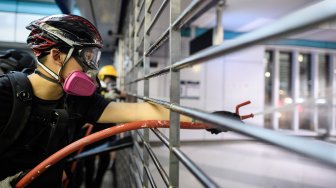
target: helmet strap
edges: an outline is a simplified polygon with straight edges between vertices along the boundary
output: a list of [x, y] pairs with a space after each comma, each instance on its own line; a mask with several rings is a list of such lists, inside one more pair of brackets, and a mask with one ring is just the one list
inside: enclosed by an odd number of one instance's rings
[[36, 68], [34, 72], [35, 73], [41, 77], [47, 80], [48, 81], [58, 84], [60, 83], [58, 81], [43, 74], [38, 70]]
[[[63, 68], [70, 58], [74, 50], [74, 47], [72, 47], [69, 51], [62, 65], [58, 71], [58, 74], [57, 74], [51, 70], [42, 63], [37, 60], [38, 65], [42, 67], [45, 71], [55, 79], [57, 83], [61, 83], [61, 78], [60, 74], [63, 69]], [[36, 73], [41, 76], [41, 77], [46, 79], [47, 76], [43, 75], [40, 71], [39, 73]], [[48, 79], [46, 80], [50, 81], [53, 79]], [[52, 81], [52, 82], [56, 83], [53, 81]]]
[[45, 71], [55, 79], [58, 81], [59, 80], [59, 76], [55, 73], [52, 71], [42, 63], [37, 60], [38, 65], [42, 67]]
[[68, 53], [67, 54], [67, 55], [62, 65], [58, 71], [58, 80], [60, 83], [64, 82], [60, 79], [62, 79], [61, 76], [61, 71], [63, 70], [63, 66], [64, 68], [67, 62], [68, 62], [71, 57], [74, 50], [74, 47], [71, 47]]

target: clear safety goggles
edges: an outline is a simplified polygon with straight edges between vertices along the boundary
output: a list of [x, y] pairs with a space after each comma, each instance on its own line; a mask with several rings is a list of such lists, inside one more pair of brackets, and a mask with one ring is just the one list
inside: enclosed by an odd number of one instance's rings
[[97, 70], [98, 70], [98, 64], [101, 56], [101, 52], [100, 48], [96, 47], [87, 47], [85, 48], [80, 48], [77, 52], [77, 54], [76, 54], [79, 59], [79, 63], [82, 65], [85, 72], [90, 69]]

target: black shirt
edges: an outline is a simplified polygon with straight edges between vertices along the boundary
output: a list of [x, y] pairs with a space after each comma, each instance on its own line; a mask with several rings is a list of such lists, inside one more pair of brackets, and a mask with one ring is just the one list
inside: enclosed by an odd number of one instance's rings
[[[41, 162], [50, 155], [46, 151], [46, 144], [48, 140], [50, 132], [49, 128], [51, 113], [53, 109], [65, 108], [68, 113], [70, 121], [67, 125], [70, 128], [78, 129], [86, 123], [93, 123], [97, 121], [109, 102], [96, 93], [89, 97], [70, 96], [70, 95], [65, 96], [58, 100], [43, 100], [33, 96], [32, 110], [27, 124], [19, 138], [9, 152], [2, 156], [0, 156], [0, 180], [19, 172], [31, 169]], [[11, 84], [7, 76], [0, 76], [0, 132], [6, 124], [11, 114], [13, 99]], [[62, 176], [63, 166], [55, 165], [35, 180], [27, 187], [59, 187]], [[63, 147], [66, 143], [62, 142], [59, 149]], [[63, 141], [66, 137], [61, 137], [59, 141]], [[19, 114], [15, 117], [20, 118]]]

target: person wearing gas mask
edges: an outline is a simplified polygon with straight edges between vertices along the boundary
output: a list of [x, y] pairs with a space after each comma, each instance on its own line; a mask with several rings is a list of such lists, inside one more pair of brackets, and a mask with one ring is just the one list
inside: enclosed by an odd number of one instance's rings
[[[53, 153], [57, 151], [69, 143], [74, 141], [76, 133], [86, 123], [120, 123], [154, 119], [160, 120], [169, 118], [169, 111], [162, 106], [146, 103], [122, 103], [110, 102], [96, 92], [98, 82], [96, 78], [101, 51], [103, 44], [100, 34], [94, 25], [82, 17], [73, 15], [52, 15], [33, 21], [26, 28], [31, 31], [26, 42], [37, 57], [38, 66], [35, 72], [25, 77], [16, 85], [25, 84], [28, 90], [12, 87], [11, 81], [14, 74], [8, 74], [0, 77], [0, 102], [1, 106], [0, 121], [0, 187], [12, 187], [20, 177]], [[64, 160], [52, 166], [44, 173], [31, 183], [28, 187], [62, 187], [62, 179], [65, 169]], [[189, 117], [181, 116], [181, 121], [192, 121]], [[17, 108], [17, 103], [23, 104], [21, 108]], [[12, 114], [13, 109], [18, 113]]]

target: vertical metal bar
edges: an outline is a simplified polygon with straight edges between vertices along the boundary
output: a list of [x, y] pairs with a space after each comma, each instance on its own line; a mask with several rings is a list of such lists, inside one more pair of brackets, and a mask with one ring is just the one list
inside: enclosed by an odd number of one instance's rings
[[[273, 85], [272, 86], [272, 106], [275, 110], [278, 106], [279, 98], [279, 92], [280, 86], [279, 82], [280, 76], [279, 72], [280, 66], [280, 54], [279, 50], [274, 50], [273, 55], [274, 53], [273, 60], [273, 68], [272, 81]], [[278, 112], [273, 112], [272, 115], [272, 128], [275, 130], [279, 129], [279, 117]]]
[[[170, 123], [169, 136], [170, 148], [169, 169], [170, 187], [179, 187], [179, 160], [174, 154], [172, 150], [173, 147], [179, 148], [180, 144], [180, 131], [179, 122], [180, 120], [179, 113], [170, 110]], [[172, 25], [181, 12], [181, 0], [170, 0], [170, 33], [169, 44], [170, 48], [169, 51], [170, 63], [171, 65], [178, 61], [181, 57], [181, 39], [180, 30], [173, 30]], [[170, 102], [172, 103], [179, 104], [180, 100], [180, 75], [179, 71], [173, 71], [171, 68], [170, 73]]]
[[311, 109], [310, 116], [309, 118], [311, 118], [310, 123], [311, 121], [311, 130], [316, 131], [318, 130], [318, 109], [315, 102], [318, 98], [318, 70], [319, 66], [318, 65], [319, 63], [318, 58], [318, 54], [317, 52], [313, 52], [311, 55], [310, 62], [311, 60], [311, 76], [312, 74], [311, 80], [312, 78], [311, 87], [311, 98], [313, 99], [314, 103]]
[[[137, 18], [138, 13], [139, 9], [139, 0], [137, 3], [137, 0], [133, 0], [132, 3], [133, 10], [132, 8], [130, 12], [130, 22], [132, 26], [130, 32], [130, 41], [132, 44], [130, 49], [131, 55], [132, 53], [130, 61], [132, 62], [131, 65], [130, 70], [131, 68], [130, 74], [131, 80], [133, 80], [137, 78], [137, 70], [135, 66], [136, 63], [138, 59], [137, 47], [137, 43], [138, 39], [136, 34], [136, 30], [137, 32], [139, 26], [139, 22]], [[130, 85], [131, 87], [131, 92], [133, 93], [137, 93], [137, 83], [135, 83]], [[136, 149], [134, 146], [133, 149], [130, 153], [132, 152], [133, 155], [130, 160], [132, 160], [136, 165], [136, 159], [134, 154]], [[137, 141], [137, 137], [133, 130], [132, 134], [135, 141], [136, 139]], [[135, 102], [137, 100], [134, 98], [135, 97], [131, 98], [131, 102]], [[135, 169], [138, 170], [140, 169]]]
[[[291, 94], [293, 103], [295, 104], [298, 102], [299, 90], [299, 68], [298, 55], [300, 54], [296, 50], [292, 52], [292, 66], [291, 64], [292, 69], [291, 73], [292, 77], [292, 81], [291, 79], [292, 85], [292, 92]], [[298, 131], [299, 129], [299, 114], [297, 108], [294, 108], [292, 114], [293, 118], [292, 116], [291, 129], [294, 131]]]
[[125, 81], [125, 77], [124, 72], [125, 74], [124, 66], [125, 68], [124, 61], [124, 39], [119, 39], [118, 47], [118, 51], [117, 56], [118, 56], [117, 60], [118, 72], [120, 75], [118, 80], [117, 78], [117, 88], [118, 88], [123, 91], [125, 91], [124, 86]]
[[[129, 59], [128, 49], [129, 51], [128, 38], [128, 33], [126, 32], [124, 44], [125, 48], [125, 53], [124, 51], [125, 59], [125, 69], [124, 67], [125, 72], [128, 72], [127, 68]], [[129, 79], [130, 75], [128, 74], [126, 75], [125, 76], [125, 83], [128, 83], [129, 81]], [[130, 85], [127, 85], [125, 86], [126, 92], [130, 92]], [[129, 99], [129, 97], [127, 97], [127, 102]]]
[[[136, 0], [134, 0], [134, 5], [133, 20], [134, 24], [133, 31], [133, 60], [132, 65], [133, 71], [132, 73], [134, 77], [133, 78], [134, 80], [137, 79], [138, 75], [138, 68], [136, 67], [136, 63], [137, 63], [139, 58], [139, 54], [137, 50], [138, 44], [139, 39], [138, 41], [139, 36], [137, 34], [138, 29], [139, 31], [140, 24], [137, 18], [137, 17], [140, 7], [137, 5]], [[133, 93], [137, 93], [137, 87], [138, 83], [137, 82], [133, 84]], [[136, 102], [136, 98], [133, 98], [133, 102]]]
[[330, 54], [329, 58], [330, 66], [329, 73], [330, 77], [329, 77], [328, 94], [329, 98], [328, 96], [329, 101], [328, 102], [329, 106], [329, 110], [327, 110], [331, 113], [329, 115], [328, 126], [330, 126], [330, 132], [336, 134], [336, 61], [335, 54]]
[[223, 9], [225, 1], [224, 0], [220, 0], [217, 4], [216, 9], [216, 25], [213, 31], [213, 45], [218, 45], [222, 43], [224, 38], [224, 29], [222, 23], [222, 17]]
[[[150, 70], [150, 58], [145, 56], [144, 53], [149, 49], [150, 43], [150, 35], [145, 32], [148, 28], [150, 24], [151, 20], [151, 13], [148, 9], [151, 3], [152, 5], [152, 0], [145, 0], [144, 23], [144, 27], [143, 38], [144, 42], [143, 43], [143, 52], [142, 56], [143, 60], [143, 71], [144, 75], [145, 75], [149, 74]], [[147, 151], [143, 147], [143, 173], [147, 171], [145, 170], [149, 168], [149, 155]], [[144, 79], [144, 96], [149, 97], [149, 90], [150, 88], [148, 79]], [[145, 129], [144, 130], [144, 142], [149, 143], [149, 129], [147, 128]], [[144, 173], [143, 174], [143, 187], [148, 187], [148, 183], [149, 181], [148, 176]]]
[[[131, 15], [128, 17], [130, 18], [129, 22], [128, 31], [128, 39], [127, 43], [128, 47], [128, 67], [129, 67], [132, 60], [131, 59], [133, 50], [132, 52], [132, 42], [131, 44], [132, 40], [130, 39], [134, 38], [132, 36], [133, 28], [132, 30], [133, 26], [132, 19], [133, 19]], [[133, 80], [133, 75], [131, 72], [128, 76], [128, 81]], [[128, 85], [129, 88], [128, 89], [129, 92], [133, 92], [132, 87], [132, 85]], [[130, 101], [133, 99], [130, 97], [127, 99]]]

